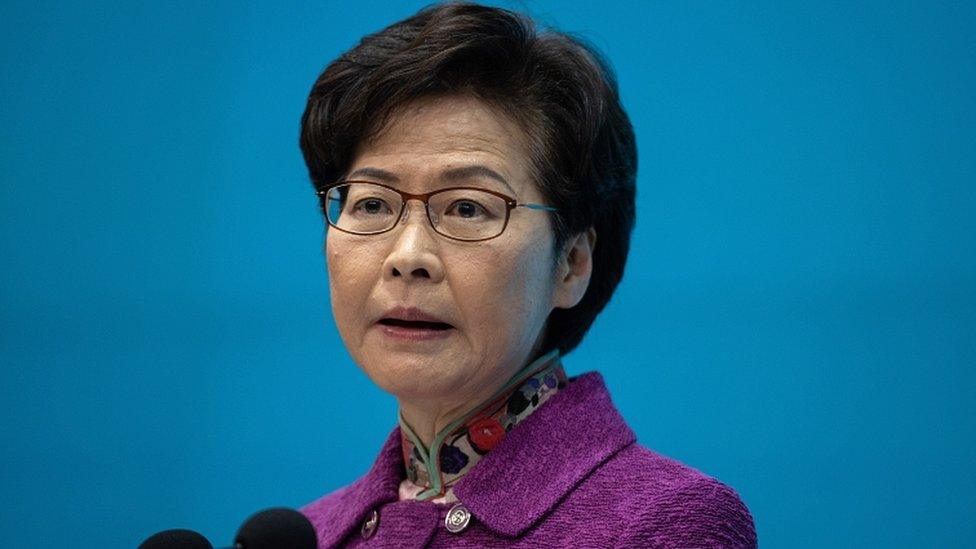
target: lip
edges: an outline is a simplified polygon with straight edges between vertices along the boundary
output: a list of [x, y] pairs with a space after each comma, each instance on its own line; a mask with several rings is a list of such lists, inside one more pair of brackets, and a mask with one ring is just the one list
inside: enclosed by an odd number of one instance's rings
[[[416, 341], [433, 340], [442, 339], [450, 336], [455, 330], [453, 325], [433, 315], [415, 307], [396, 307], [386, 312], [376, 321], [375, 325], [386, 336], [394, 339]], [[380, 321], [389, 318], [408, 321], [415, 321], [432, 322], [448, 324], [450, 328], [440, 329], [382, 324]]]
[[451, 324], [442, 319], [415, 307], [406, 307], [398, 306], [386, 311], [377, 321], [390, 318], [408, 321], [418, 321], [435, 322]]

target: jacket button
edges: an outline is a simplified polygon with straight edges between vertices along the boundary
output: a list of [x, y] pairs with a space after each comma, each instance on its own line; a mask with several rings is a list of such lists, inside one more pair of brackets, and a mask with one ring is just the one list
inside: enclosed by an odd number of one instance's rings
[[470, 511], [461, 503], [457, 503], [449, 510], [445, 519], [445, 526], [448, 531], [456, 534], [465, 530], [470, 523], [471, 515]]
[[371, 538], [374, 534], [377, 528], [379, 519], [378, 511], [374, 509], [364, 522], [361, 528], [361, 535], [364, 540]]

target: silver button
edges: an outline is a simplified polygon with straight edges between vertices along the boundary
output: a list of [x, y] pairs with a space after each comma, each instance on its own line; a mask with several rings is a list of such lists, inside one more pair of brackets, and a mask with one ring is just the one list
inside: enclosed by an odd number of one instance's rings
[[467, 528], [470, 522], [471, 514], [469, 510], [461, 503], [457, 503], [449, 510], [445, 520], [445, 526], [448, 531], [456, 534], [461, 532]]
[[369, 516], [364, 522], [361, 528], [361, 533], [363, 540], [368, 539], [373, 536], [377, 528], [379, 519], [378, 511], [373, 510]]

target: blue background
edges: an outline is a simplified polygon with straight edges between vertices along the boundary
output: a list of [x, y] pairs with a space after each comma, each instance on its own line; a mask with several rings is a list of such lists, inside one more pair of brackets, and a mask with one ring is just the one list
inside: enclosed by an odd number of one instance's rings
[[[581, 347], [565, 359], [570, 375], [599, 368], [642, 443], [733, 485], [753, 512], [762, 545], [769, 547], [881, 546], [965, 547], [976, 535], [976, 374], [976, 88], [976, 11], [972, 3], [935, 2], [625, 2], [525, 2], [515, 4], [545, 22], [590, 38], [613, 62], [640, 143], [639, 216], [625, 280]], [[299, 120], [309, 88], [322, 68], [364, 34], [413, 13], [421, 3], [364, 0], [337, 4], [62, 4], [5, 1], [0, 8], [0, 236], [0, 341], [2, 420], [0, 546], [132, 547], [154, 531], [175, 527], [195, 528], [221, 546], [250, 512], [274, 505], [299, 506], [363, 474], [395, 421], [395, 401], [372, 385], [345, 354], [331, 318], [322, 252], [323, 226], [297, 145]]]

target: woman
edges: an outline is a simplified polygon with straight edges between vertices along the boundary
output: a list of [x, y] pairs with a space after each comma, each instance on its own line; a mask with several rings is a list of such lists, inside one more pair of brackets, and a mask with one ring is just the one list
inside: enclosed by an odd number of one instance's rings
[[507, 11], [468, 4], [436, 5], [366, 38], [326, 68], [313, 87], [302, 121], [301, 147], [329, 226], [325, 245], [334, 317], [345, 346], [370, 378], [399, 401], [398, 424], [363, 478], [302, 508], [317, 529], [320, 547], [505, 546], [526, 547], [755, 546], [752, 518], [733, 489], [641, 446], [613, 405], [598, 372], [567, 379], [559, 358], [575, 348], [621, 279], [634, 217], [636, 150], [630, 122], [621, 107], [612, 75], [591, 49], [556, 31], [538, 34], [527, 19]]

